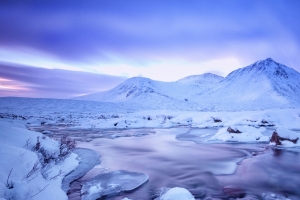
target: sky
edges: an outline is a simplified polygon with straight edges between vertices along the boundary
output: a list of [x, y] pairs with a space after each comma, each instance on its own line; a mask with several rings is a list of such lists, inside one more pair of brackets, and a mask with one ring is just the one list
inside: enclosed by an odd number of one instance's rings
[[[0, 96], [14, 96], [68, 98], [75, 96], [109, 89], [115, 86], [127, 78], [140, 76], [162, 81], [174, 81], [187, 76], [209, 72], [224, 76], [236, 69], [270, 57], [279, 62], [300, 71], [300, 11], [300, 0], [187, 0], [126, 0], [62, 0], [41, 1], [33, 0], [7, 1], [0, 1]], [[27, 76], [16, 76], [20, 73]], [[57, 76], [63, 77], [58, 81]], [[76, 82], [73, 87], [72, 81]]]

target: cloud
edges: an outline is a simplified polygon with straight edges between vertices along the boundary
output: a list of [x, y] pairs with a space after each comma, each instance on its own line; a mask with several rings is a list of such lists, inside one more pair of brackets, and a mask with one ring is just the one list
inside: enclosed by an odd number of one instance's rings
[[[192, 68], [197, 65], [203, 68], [199, 71], [220, 71], [224, 74], [228, 72], [217, 67], [226, 68], [227, 64], [207, 68], [203, 63], [226, 60], [232, 58], [238, 60], [241, 68], [258, 60], [270, 57], [288, 66], [300, 71], [300, 27], [296, 19], [300, 18], [299, 8], [300, 0], [291, 0], [287, 3], [282, 1], [267, 0], [263, 1], [257, 0], [229, 1], [220, 0], [200, 1], [144, 1], [132, 0], [100, 1], [96, 0], [86, 1], [59, 0], [45, 1], [34, 0], [29, 3], [25, 1], [0, 1], [0, 50], [22, 51], [26, 52], [29, 48], [36, 55], [44, 55], [40, 61], [41, 65], [31, 64], [35, 59], [14, 56], [10, 59], [0, 52], [0, 60], [10, 62], [16, 60], [20, 63], [37, 66], [44, 66], [43, 59], [47, 61], [47, 65], [53, 68], [67, 68], [74, 66], [83, 70], [91, 71], [91, 66], [98, 66], [92, 70], [99, 72], [104, 71], [109, 74], [115, 74], [116, 69], [121, 70], [118, 74], [130, 74], [123, 68], [113, 66], [125, 65], [137, 70], [136, 74], [142, 73], [146, 78], [153, 75], [138, 71], [142, 68], [149, 67], [156, 70], [157, 63], [174, 63], [177, 59], [187, 64], [185, 68]], [[172, 65], [164, 64], [164, 68]], [[105, 66], [111, 66], [108, 71]], [[56, 64], [61, 61], [62, 65]], [[51, 58], [55, 64], [51, 63]], [[173, 69], [169, 68], [164, 71]]]
[[0, 96], [38, 97], [45, 98], [69, 98], [85, 94], [93, 93], [110, 89], [127, 79], [125, 77], [104, 75], [77, 71], [72, 71], [56, 69], [50, 69], [13, 65], [5, 63], [0, 63]]

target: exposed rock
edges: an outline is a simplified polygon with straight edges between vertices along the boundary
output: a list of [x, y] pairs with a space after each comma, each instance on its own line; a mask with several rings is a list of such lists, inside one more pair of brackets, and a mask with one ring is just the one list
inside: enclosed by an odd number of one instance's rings
[[272, 135], [270, 141], [271, 142], [276, 143], [274, 144], [279, 145], [283, 144], [280, 142], [285, 141], [289, 141], [295, 144], [296, 144], [299, 138], [298, 137], [294, 139], [282, 137], [278, 135], [280, 134], [277, 133], [277, 130], [275, 130]]
[[236, 128], [234, 128], [228, 127], [227, 131], [230, 133], [238, 133], [236, 134], [243, 133], [241, 131]]
[[259, 125], [260, 126], [266, 126], [270, 127], [275, 126], [275, 125], [269, 122], [264, 119], [262, 120], [261, 121]]
[[223, 121], [219, 118], [216, 118], [212, 117], [213, 121], [216, 123], [222, 122]]

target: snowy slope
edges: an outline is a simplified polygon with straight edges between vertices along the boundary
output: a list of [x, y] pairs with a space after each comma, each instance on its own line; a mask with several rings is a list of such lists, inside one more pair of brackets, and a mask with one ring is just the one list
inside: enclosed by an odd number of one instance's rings
[[8, 122], [6, 121], [0, 120], [0, 153], [1, 157], [0, 162], [0, 199], [11, 199], [26, 200], [30, 199], [35, 200], [51, 200], [55, 199], [60, 200], [67, 200], [68, 198], [64, 191], [61, 188], [61, 183], [64, 176], [76, 168], [78, 164], [77, 155], [73, 153], [62, 162], [53, 165], [48, 169], [41, 164], [41, 159], [36, 152], [31, 150], [28, 144], [27, 149], [25, 143], [34, 145], [39, 136], [41, 145], [47, 152], [55, 152], [59, 151], [58, 147], [58, 142], [46, 137], [39, 133], [27, 130], [24, 125], [24, 122], [17, 120]]
[[202, 75], [198, 75], [190, 76], [175, 82], [164, 82], [152, 80], [148, 78], [138, 77], [131, 78], [114, 88], [108, 91], [87, 95], [75, 98], [73, 99], [81, 100], [85, 100], [107, 102], [121, 102], [129, 104], [135, 104], [135, 106], [139, 105], [141, 107], [150, 109], [155, 108], [164, 108], [171, 109], [169, 108], [182, 109], [200, 109], [197, 103], [189, 101], [189, 98], [194, 95], [202, 92], [212, 87], [218, 83], [223, 77], [211, 74], [204, 74]]
[[[244, 68], [238, 69], [232, 72], [214, 88], [204, 94], [192, 97], [195, 102], [198, 97], [198, 102], [204, 106], [211, 106], [211, 110], [255, 110], [260, 109], [283, 108], [289, 108], [300, 107], [300, 74], [294, 70], [276, 62], [270, 58], [257, 62]], [[207, 100], [203, 102], [203, 98]]]
[[300, 74], [293, 69], [285, 66], [276, 62], [270, 58], [265, 60], [258, 61], [253, 64], [243, 68], [238, 69], [232, 72], [225, 78], [210, 73], [190, 76], [179, 80], [175, 82], [162, 82], [140, 77], [130, 78], [116, 87], [108, 91], [88, 95], [75, 98], [74, 99], [107, 102], [124, 103], [133, 105], [139, 109], [167, 109], [217, 111], [257, 110], [262, 109], [285, 108], [300, 108]]

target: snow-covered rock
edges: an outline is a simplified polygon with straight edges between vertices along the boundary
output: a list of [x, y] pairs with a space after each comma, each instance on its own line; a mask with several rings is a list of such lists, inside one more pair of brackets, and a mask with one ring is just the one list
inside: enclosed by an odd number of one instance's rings
[[148, 181], [148, 175], [141, 173], [135, 172], [131, 172], [124, 170], [120, 170], [118, 171], [109, 172], [101, 174], [100, 174], [93, 178], [89, 181], [83, 183], [81, 191], [82, 197], [83, 200], [93, 200], [101, 197], [107, 195], [118, 194], [119, 192], [126, 191], [130, 191], [136, 189], [147, 181]]
[[154, 200], [195, 200], [194, 196], [190, 193], [187, 189], [178, 187], [173, 187], [175, 188], [168, 189], [163, 191], [163, 193], [159, 197]]
[[[230, 127], [221, 128], [216, 134], [207, 140], [208, 141], [213, 141], [217, 140], [227, 142], [267, 142], [269, 141], [269, 137], [262, 135], [262, 131], [263, 132], [267, 129], [263, 128], [256, 128], [248, 126], [236, 126], [232, 128]], [[233, 132], [230, 130], [238, 130], [238, 132]]]
[[271, 138], [270, 141], [270, 145], [281, 145], [287, 147], [300, 146], [299, 137], [300, 139], [300, 133], [299, 133], [282, 128], [277, 128], [273, 133]]

